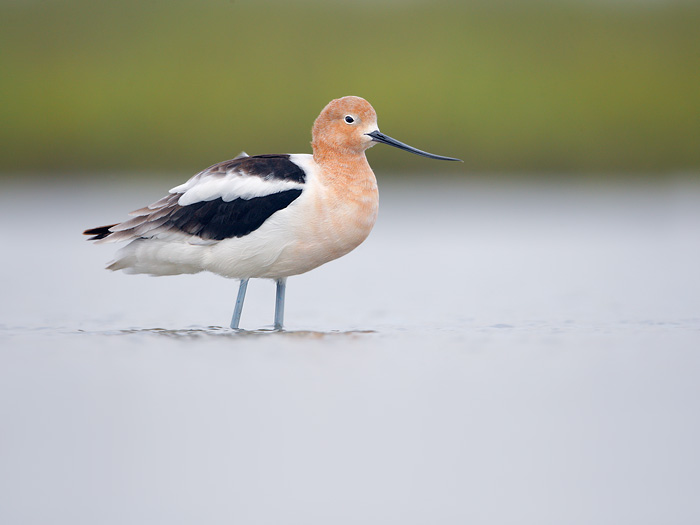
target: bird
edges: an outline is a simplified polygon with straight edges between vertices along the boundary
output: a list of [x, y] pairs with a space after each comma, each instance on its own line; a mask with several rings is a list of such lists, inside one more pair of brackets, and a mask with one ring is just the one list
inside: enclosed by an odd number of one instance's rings
[[364, 152], [378, 142], [431, 159], [462, 162], [456, 158], [437, 155], [414, 148], [379, 132], [375, 109], [362, 97], [346, 96], [328, 102], [312, 126], [312, 154], [264, 154], [250, 156], [244, 153], [204, 169], [154, 203], [130, 213], [131, 218], [122, 222], [85, 230], [88, 240], [103, 243], [127, 241], [106, 269], [134, 274], [166, 275], [191, 274], [206, 271], [240, 281], [230, 327], [238, 332], [248, 283], [251, 278], [271, 279], [277, 282], [273, 331], [283, 331], [287, 277], [302, 274], [349, 253], [365, 240], [375, 224], [379, 203], [377, 181]]

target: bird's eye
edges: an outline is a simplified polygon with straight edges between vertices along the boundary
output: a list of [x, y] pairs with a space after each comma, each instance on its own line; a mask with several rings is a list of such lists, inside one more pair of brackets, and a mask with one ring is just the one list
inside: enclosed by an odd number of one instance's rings
[[348, 115], [344, 117], [345, 122], [349, 124], [350, 124], [354, 123], [355, 119], [352, 116]]

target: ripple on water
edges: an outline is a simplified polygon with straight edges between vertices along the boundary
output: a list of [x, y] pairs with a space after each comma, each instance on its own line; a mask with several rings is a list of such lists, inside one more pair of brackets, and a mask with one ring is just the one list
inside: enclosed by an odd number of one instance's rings
[[152, 335], [176, 339], [198, 339], [211, 337], [236, 339], [247, 338], [272, 337], [316, 340], [330, 338], [353, 338], [376, 333], [372, 330], [328, 331], [257, 329], [253, 330], [232, 330], [228, 328], [215, 326], [197, 327], [182, 329], [148, 328], [138, 328], [99, 332], [103, 335], [117, 336], [122, 335]]

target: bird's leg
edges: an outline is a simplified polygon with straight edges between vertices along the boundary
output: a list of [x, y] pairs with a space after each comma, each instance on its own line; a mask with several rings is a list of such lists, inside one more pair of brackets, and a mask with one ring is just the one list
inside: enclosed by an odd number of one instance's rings
[[246, 292], [249, 279], [241, 279], [234, 311], [230, 327], [235, 330], [238, 330], [240, 321]]
[[279, 331], [283, 329], [284, 309], [286, 286], [286, 277], [276, 280], [276, 301], [275, 306], [274, 329]]

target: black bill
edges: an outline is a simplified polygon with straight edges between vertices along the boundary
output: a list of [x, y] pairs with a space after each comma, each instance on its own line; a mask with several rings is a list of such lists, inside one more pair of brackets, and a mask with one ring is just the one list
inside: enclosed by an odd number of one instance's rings
[[452, 161], [463, 161], [460, 159], [432, 154], [412, 147], [408, 145], [383, 134], [377, 130], [366, 134], [371, 137], [372, 137], [373, 141], [389, 145], [397, 148], [406, 151], [422, 156], [433, 159]]

